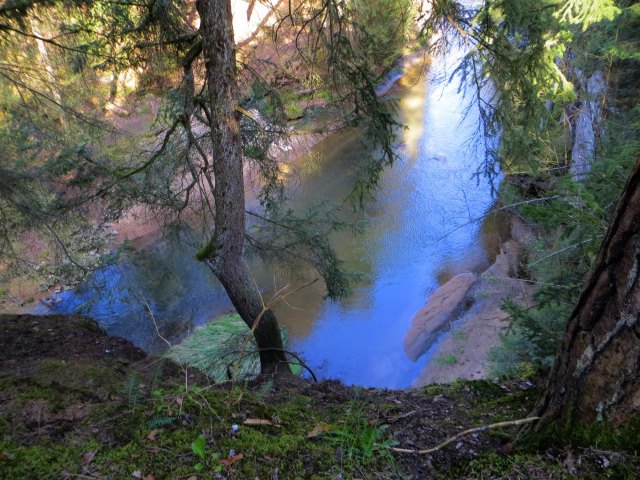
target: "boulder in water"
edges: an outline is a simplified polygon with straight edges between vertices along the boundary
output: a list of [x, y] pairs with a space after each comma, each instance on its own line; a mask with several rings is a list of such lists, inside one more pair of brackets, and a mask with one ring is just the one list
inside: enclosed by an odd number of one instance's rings
[[411, 327], [405, 336], [403, 344], [405, 353], [411, 360], [415, 361], [428, 350], [435, 340], [438, 334], [462, 313], [469, 308], [473, 298], [469, 295], [472, 286], [476, 283], [478, 276], [472, 273], [463, 273], [454, 277], [439, 288], [431, 296], [427, 304], [414, 316]]

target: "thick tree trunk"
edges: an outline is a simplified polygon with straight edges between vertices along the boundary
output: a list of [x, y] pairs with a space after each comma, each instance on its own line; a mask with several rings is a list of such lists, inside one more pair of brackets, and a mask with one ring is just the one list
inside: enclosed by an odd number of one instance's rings
[[215, 234], [210, 243], [207, 263], [224, 287], [237, 311], [250, 328], [254, 329], [254, 334], [260, 353], [262, 373], [290, 372], [284, 353], [278, 324], [272, 311], [263, 312], [263, 301], [242, 256], [245, 230], [245, 202], [243, 168], [239, 128], [234, 108], [236, 97], [236, 64], [230, 0], [197, 0], [196, 6], [201, 20], [202, 43], [206, 72], [208, 99], [211, 115], [212, 162], [215, 178], [214, 196], [215, 204]]
[[546, 390], [538, 405], [538, 414], [542, 417], [535, 430], [553, 426], [568, 428], [601, 420], [615, 427], [640, 413], [640, 166], [639, 161], [629, 179], [619, 202], [596, 260], [570, 320], [557, 358], [549, 376]]

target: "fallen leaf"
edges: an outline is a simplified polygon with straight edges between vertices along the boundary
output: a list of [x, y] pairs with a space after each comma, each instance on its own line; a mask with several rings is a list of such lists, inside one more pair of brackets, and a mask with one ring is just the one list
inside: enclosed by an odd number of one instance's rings
[[243, 422], [245, 426], [246, 425], [252, 426], [267, 425], [274, 426], [273, 422], [267, 419], [252, 418], [248, 418]]
[[575, 458], [573, 454], [569, 451], [563, 463], [563, 468], [573, 475], [577, 474], [576, 463]]
[[93, 459], [95, 456], [97, 452], [95, 451], [91, 451], [84, 453], [82, 457], [82, 464], [85, 466], [89, 464]]
[[328, 425], [318, 425], [312, 429], [307, 435], [308, 438], [313, 438], [318, 436], [326, 432], [330, 431], [331, 427]]
[[184, 399], [184, 395], [177, 395], [175, 398], [175, 403], [180, 406], [184, 405], [183, 404]]
[[2, 452], [0, 455], [0, 460], [6, 461], [13, 460], [14, 456], [14, 455], [8, 452]]
[[142, 475], [141, 471], [137, 470], [132, 473], [132, 477], [139, 479], [143, 478], [142, 477]]
[[144, 476], [142, 480], [155, 480], [155, 478], [152, 474], [148, 474], [150, 475]]
[[193, 475], [189, 477], [188, 476], [187, 480], [198, 480], [198, 477], [194, 475]]
[[151, 441], [155, 441], [157, 437], [158, 431], [157, 429], [152, 429], [147, 436], [147, 439]]
[[228, 467], [239, 461], [243, 458], [243, 454], [239, 452], [239, 454], [228, 457], [230, 458], [220, 460], [219, 463], [226, 467]]

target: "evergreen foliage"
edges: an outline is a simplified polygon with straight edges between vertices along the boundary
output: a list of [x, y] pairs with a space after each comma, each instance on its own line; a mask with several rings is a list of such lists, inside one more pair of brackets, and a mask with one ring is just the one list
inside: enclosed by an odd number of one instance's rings
[[[550, 188], [543, 192], [550, 200], [522, 205], [517, 210], [526, 219], [544, 227], [544, 235], [532, 248], [526, 266], [529, 278], [537, 285], [533, 306], [525, 308], [513, 302], [507, 302], [505, 308], [511, 315], [511, 330], [503, 337], [503, 344], [492, 353], [496, 375], [516, 375], [547, 369], [551, 366], [567, 322], [580, 293], [584, 279], [596, 256], [610, 219], [626, 180], [640, 152], [640, 111], [635, 100], [640, 85], [637, 80], [629, 77], [629, 69], [637, 68], [638, 37], [636, 28], [638, 19], [637, 2], [622, 9], [619, 15], [610, 20], [612, 11], [617, 10], [608, 2], [609, 9], [597, 2], [605, 10], [597, 10], [594, 5], [583, 5], [588, 10], [579, 14], [573, 9], [576, 41], [570, 44], [573, 68], [608, 68], [610, 98], [606, 102], [617, 107], [606, 110], [607, 120], [591, 171], [583, 182], [575, 182], [570, 174], [558, 175], [562, 170], [538, 170], [537, 176], [549, 179]], [[507, 204], [531, 198], [506, 187], [502, 191], [503, 199]], [[549, 151], [547, 157], [560, 156], [557, 152]], [[571, 2], [571, 8], [577, 8], [578, 2]]]
[[[197, 330], [187, 339], [182, 343], [171, 348], [167, 356], [178, 363], [197, 368], [204, 373], [215, 382], [223, 382], [231, 379], [238, 380], [250, 379], [260, 373], [260, 363], [257, 351], [257, 346], [248, 328], [238, 314], [232, 314], [221, 317]], [[286, 344], [286, 331], [282, 330], [283, 344]], [[295, 372], [300, 373], [299, 366]]]

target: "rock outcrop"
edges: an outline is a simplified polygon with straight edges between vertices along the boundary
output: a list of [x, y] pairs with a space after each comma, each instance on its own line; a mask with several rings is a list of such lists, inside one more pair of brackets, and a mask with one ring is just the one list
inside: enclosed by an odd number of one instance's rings
[[454, 277], [439, 288], [431, 296], [427, 304], [414, 316], [411, 327], [404, 339], [403, 345], [405, 353], [411, 360], [415, 361], [426, 352], [436, 339], [438, 334], [442, 331], [458, 316], [470, 307], [473, 298], [469, 295], [470, 288], [476, 283], [478, 277], [472, 273], [463, 273]]
[[[536, 237], [534, 230], [514, 215], [511, 219], [510, 239], [503, 242], [495, 261], [488, 269], [478, 276], [473, 275], [475, 281], [468, 286], [456, 276], [434, 293], [426, 306], [416, 314], [410, 333], [405, 337], [405, 353], [409, 337], [414, 338], [411, 353], [425, 352], [435, 339], [434, 328], [438, 328], [438, 333], [448, 330], [419, 375], [413, 382], [414, 387], [435, 383], [449, 383], [458, 379], [473, 379], [486, 378], [490, 372], [489, 351], [500, 343], [500, 335], [508, 325], [507, 321], [509, 314], [501, 308], [505, 299], [513, 299], [524, 305], [531, 303], [532, 286], [526, 280], [515, 278], [524, 245], [530, 244]], [[465, 308], [451, 309], [447, 315], [443, 309], [436, 308], [438, 303], [443, 306], [445, 302], [438, 302], [437, 293], [446, 294], [450, 305], [456, 297]], [[433, 313], [430, 317], [424, 316], [425, 311]], [[417, 341], [423, 342], [418, 350]], [[433, 315], [437, 309], [441, 315]], [[468, 278], [473, 274], [463, 274]]]
[[584, 100], [578, 103], [574, 116], [574, 122], [572, 122], [573, 136], [570, 171], [575, 181], [582, 181], [590, 170], [595, 156], [596, 146], [596, 141], [601, 132], [603, 102], [606, 91], [606, 81], [602, 71], [597, 71], [585, 80], [584, 75], [579, 74], [581, 89], [584, 93]]

